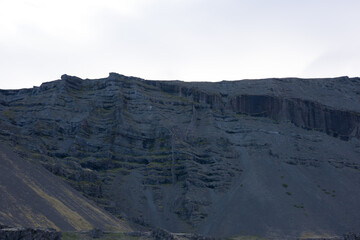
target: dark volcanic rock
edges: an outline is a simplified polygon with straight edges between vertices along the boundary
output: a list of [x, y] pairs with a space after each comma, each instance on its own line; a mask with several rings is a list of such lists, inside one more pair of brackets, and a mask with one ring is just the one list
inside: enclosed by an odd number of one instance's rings
[[64, 179], [72, 186], [118, 217], [129, 219], [145, 226], [160, 227], [173, 232], [190, 232], [219, 236], [256, 235], [272, 237], [286, 236], [294, 238], [310, 233], [330, 235], [353, 231], [359, 226], [360, 176], [360, 79], [344, 77], [328, 79], [273, 79], [210, 83], [186, 83], [178, 81], [150, 81], [111, 73], [107, 79], [90, 80], [64, 75], [57, 81], [45, 83], [38, 87], [30, 89], [0, 91], [0, 140], [10, 143], [23, 157], [40, 162], [49, 170]]
[[156, 229], [154, 229], [151, 233], [151, 237], [156, 240], [173, 240], [175, 239], [173, 235], [165, 230], [158, 228]]
[[343, 235], [344, 239], [345, 240], [360, 240], [360, 233], [348, 233]]
[[90, 236], [93, 238], [101, 238], [104, 234], [104, 232], [100, 229], [95, 228], [90, 231]]
[[4, 229], [0, 229], [0, 240], [61, 240], [61, 233], [56, 231], [53, 229], [42, 229], [20, 228], [2, 228]]

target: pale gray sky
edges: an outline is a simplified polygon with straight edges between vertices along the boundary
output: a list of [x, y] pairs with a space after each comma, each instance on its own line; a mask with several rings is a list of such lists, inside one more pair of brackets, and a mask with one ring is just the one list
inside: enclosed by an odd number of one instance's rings
[[58, 79], [64, 73], [85, 78], [93, 78], [106, 77], [110, 71], [149, 79], [176, 79], [188, 81], [214, 81], [277, 77], [311, 77], [360, 76], [360, 0], [355, 0], [0, 0], [0, 88], [4, 89], [38, 86], [43, 82]]

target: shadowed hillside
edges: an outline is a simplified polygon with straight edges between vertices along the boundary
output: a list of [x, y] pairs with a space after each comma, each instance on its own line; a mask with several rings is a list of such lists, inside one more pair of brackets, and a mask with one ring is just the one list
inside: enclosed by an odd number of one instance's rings
[[20, 157], [3, 144], [0, 145], [0, 223], [9, 226], [38, 227], [47, 227], [54, 228], [58, 230], [84, 230], [91, 229], [95, 227], [106, 229], [126, 231], [130, 230], [126, 223], [116, 219], [87, 200], [56, 177], [38, 164], [28, 162]]
[[111, 213], [122, 219], [127, 219], [145, 226], [161, 227], [173, 232], [194, 232], [207, 235], [220, 236], [255, 235], [271, 237], [329, 236], [358, 230], [360, 225], [360, 98], [360, 79], [344, 77], [327, 79], [273, 79], [210, 83], [189, 83], [177, 81], [151, 81], [111, 73], [108, 78], [92, 80], [63, 75], [61, 79], [30, 89], [0, 91], [0, 139], [13, 145], [15, 150], [25, 158], [38, 162]]

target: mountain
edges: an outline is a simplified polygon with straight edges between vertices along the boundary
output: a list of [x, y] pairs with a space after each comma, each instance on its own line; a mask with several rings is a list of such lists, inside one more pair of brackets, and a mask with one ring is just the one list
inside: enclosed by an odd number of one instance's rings
[[147, 226], [160, 227], [173, 232], [191, 232], [215, 236], [258, 235], [268, 237], [284, 237], [293, 238], [302, 236], [339, 234], [358, 230], [360, 225], [360, 95], [360, 79], [344, 77], [323, 79], [300, 79], [296, 78], [208, 82], [152, 81], [111, 73], [107, 78], [91, 80], [65, 75], [59, 80], [45, 83], [32, 89], [0, 90], [0, 140], [12, 145], [14, 150], [27, 160], [40, 163], [46, 168], [115, 216]]

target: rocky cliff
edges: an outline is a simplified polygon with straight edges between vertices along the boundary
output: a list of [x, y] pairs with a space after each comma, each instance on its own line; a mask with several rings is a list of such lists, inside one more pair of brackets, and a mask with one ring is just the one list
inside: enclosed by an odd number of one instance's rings
[[147, 226], [159, 226], [174, 232], [191, 232], [219, 236], [250, 235], [275, 236], [300, 236], [304, 234], [337, 234], [356, 230], [360, 224], [360, 190], [360, 79], [344, 77], [329, 79], [271, 79], [208, 83], [204, 82], [188, 83], [177, 81], [152, 81], [111, 73], [108, 78], [92, 80], [63, 75], [60, 80], [46, 83], [30, 89], [0, 91], [0, 140], [13, 144], [17, 152], [29, 160], [38, 162], [114, 215]]

